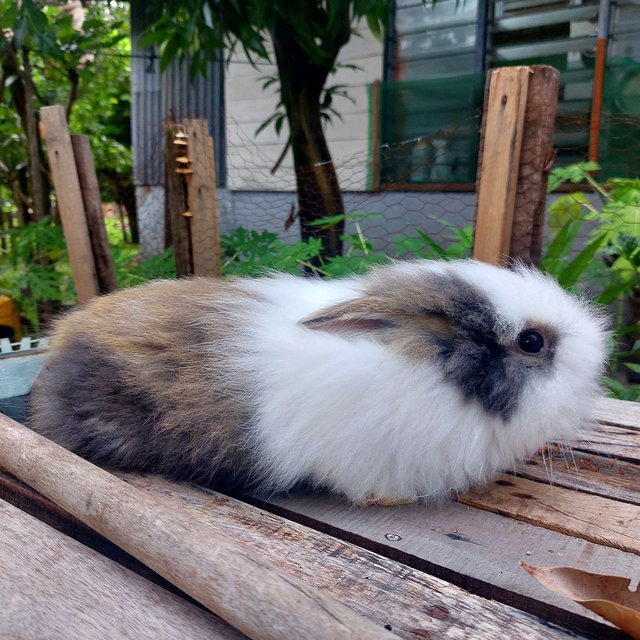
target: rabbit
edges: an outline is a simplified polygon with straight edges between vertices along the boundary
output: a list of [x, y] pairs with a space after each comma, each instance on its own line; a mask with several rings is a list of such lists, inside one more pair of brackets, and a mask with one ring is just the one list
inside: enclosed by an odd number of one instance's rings
[[283, 274], [225, 280], [201, 278], [154, 282], [101, 297], [59, 320], [50, 342], [50, 357], [33, 387], [31, 428], [100, 465], [153, 472], [206, 485], [280, 494], [304, 483], [334, 492], [357, 504], [403, 504], [420, 498], [438, 500], [484, 482], [538, 450], [547, 440], [572, 436], [590, 418], [606, 356], [607, 333], [603, 316], [584, 301], [565, 292], [550, 278], [521, 265], [511, 270], [470, 260], [444, 261], [418, 260], [385, 264], [364, 275], [331, 281]]

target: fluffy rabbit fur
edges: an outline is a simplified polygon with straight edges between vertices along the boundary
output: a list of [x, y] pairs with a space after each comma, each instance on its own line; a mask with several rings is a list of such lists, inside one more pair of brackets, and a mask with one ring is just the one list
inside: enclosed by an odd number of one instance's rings
[[265, 491], [287, 491], [302, 480], [342, 494], [354, 502], [401, 502], [423, 497], [437, 498], [485, 481], [535, 451], [549, 439], [570, 436], [589, 418], [605, 356], [606, 335], [600, 318], [585, 303], [566, 294], [551, 280], [523, 266], [512, 271], [471, 261], [449, 262], [415, 261], [380, 267], [362, 277], [331, 281], [276, 275], [259, 279], [161, 281], [100, 298], [60, 320], [54, 332], [50, 358], [34, 386], [32, 427], [56, 442], [102, 465], [151, 471], [206, 484], [256, 486]]

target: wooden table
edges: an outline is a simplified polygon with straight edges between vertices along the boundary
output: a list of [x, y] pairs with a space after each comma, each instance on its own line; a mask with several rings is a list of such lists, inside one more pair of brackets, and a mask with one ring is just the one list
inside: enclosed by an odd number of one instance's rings
[[[539, 455], [494, 482], [441, 506], [351, 507], [339, 498], [318, 494], [271, 498], [267, 503], [248, 496], [239, 499], [141, 474], [122, 474], [126, 481], [149, 495], [167, 499], [190, 518], [245, 549], [247, 553], [320, 590], [401, 638], [618, 638], [627, 637], [577, 605], [544, 589], [519, 566], [519, 561], [541, 566], [572, 566], [598, 572], [640, 577], [640, 404], [605, 400], [598, 409], [598, 422], [568, 447], [550, 447], [544, 459]], [[240, 634], [149, 569], [7, 473], [0, 473], [0, 638], [137, 638], [241, 638]]]

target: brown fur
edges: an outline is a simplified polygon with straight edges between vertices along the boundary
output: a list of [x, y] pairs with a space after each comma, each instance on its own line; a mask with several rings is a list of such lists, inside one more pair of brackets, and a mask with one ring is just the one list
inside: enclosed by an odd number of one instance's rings
[[[85, 309], [70, 314], [57, 324], [51, 347], [51, 359], [34, 387], [32, 425], [36, 430], [85, 456], [101, 462], [167, 472], [178, 477], [197, 477], [202, 482], [215, 469], [232, 475], [237, 468], [251, 469], [249, 449], [246, 438], [251, 419], [249, 394], [228, 373], [236, 355], [225, 340], [234, 330], [232, 319], [225, 312], [225, 301], [232, 297], [236, 309], [240, 299], [249, 295], [237, 285], [204, 278], [186, 281], [156, 283], [97, 299]], [[87, 380], [76, 382], [81, 387], [75, 395], [72, 389], [63, 390], [70, 399], [61, 407], [58, 378], [66, 376], [70, 367], [83, 369]], [[110, 419], [130, 425], [121, 445], [113, 446], [100, 436], [111, 424]], [[78, 421], [78, 440], [68, 437], [68, 425]], [[201, 326], [201, 318], [213, 315], [216, 322]], [[123, 397], [99, 397], [108, 393], [123, 391]], [[114, 427], [109, 434], [114, 442], [121, 436]], [[144, 407], [147, 419], [140, 423], [139, 407]], [[84, 396], [94, 394], [94, 402], [85, 406]], [[216, 345], [204, 356], [202, 347], [207, 344]], [[110, 403], [109, 418], [103, 418], [106, 403]], [[114, 417], [112, 404], [123, 406]], [[102, 363], [101, 370], [92, 370], [92, 365]]]

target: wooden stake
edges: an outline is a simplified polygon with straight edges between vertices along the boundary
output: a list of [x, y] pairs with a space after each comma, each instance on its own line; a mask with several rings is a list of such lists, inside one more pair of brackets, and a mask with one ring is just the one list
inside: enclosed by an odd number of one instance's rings
[[548, 176], [555, 156], [553, 141], [560, 73], [555, 69], [548, 66], [538, 65], [530, 67], [531, 72], [529, 76], [519, 168], [509, 253], [510, 259], [518, 259], [525, 263], [540, 266], [547, 194]]
[[284, 638], [304, 638], [308, 640], [390, 640], [396, 636], [355, 613], [350, 609], [290, 575], [282, 574], [255, 556], [251, 550], [220, 535], [200, 521], [176, 510], [174, 502], [146, 494], [73, 454], [0, 413], [0, 465], [160, 574], [248, 636], [257, 640], [278, 640]]
[[49, 162], [68, 252], [79, 302], [83, 304], [99, 293], [99, 289], [80, 185], [64, 110], [60, 104], [41, 108], [40, 112], [41, 122], [48, 151]]
[[216, 180], [213, 142], [208, 133], [208, 125], [205, 119], [196, 120], [185, 120], [184, 125], [188, 139], [192, 173], [187, 177], [189, 208], [193, 215], [191, 230], [193, 269], [195, 275], [220, 276], [220, 261], [219, 220], [217, 203]]
[[517, 180], [530, 69], [526, 67], [506, 67], [492, 70], [489, 80], [489, 88], [483, 120], [484, 124], [479, 162], [476, 228], [473, 255], [476, 259], [495, 264], [505, 263], [508, 257], [517, 184]]
[[370, 157], [371, 155], [369, 189], [372, 191], [380, 191], [381, 152], [381, 134], [380, 130], [381, 116], [381, 84], [380, 80], [375, 80], [372, 85], [371, 94], [370, 133]]
[[117, 289], [117, 282], [114, 263], [110, 247], [102, 210], [102, 202], [89, 139], [86, 135], [71, 135], [71, 141], [83, 199], [86, 218], [94, 259], [100, 293], [108, 293]]
[[176, 134], [182, 131], [182, 127], [177, 125], [171, 125], [166, 128], [165, 143], [165, 205], [166, 211], [165, 220], [170, 230], [170, 239], [174, 249], [176, 272], [177, 277], [193, 275], [193, 267], [191, 257], [191, 221], [183, 215], [188, 208], [185, 179], [182, 174], [176, 172], [177, 167], [176, 157], [183, 153], [184, 146], [175, 145]]

